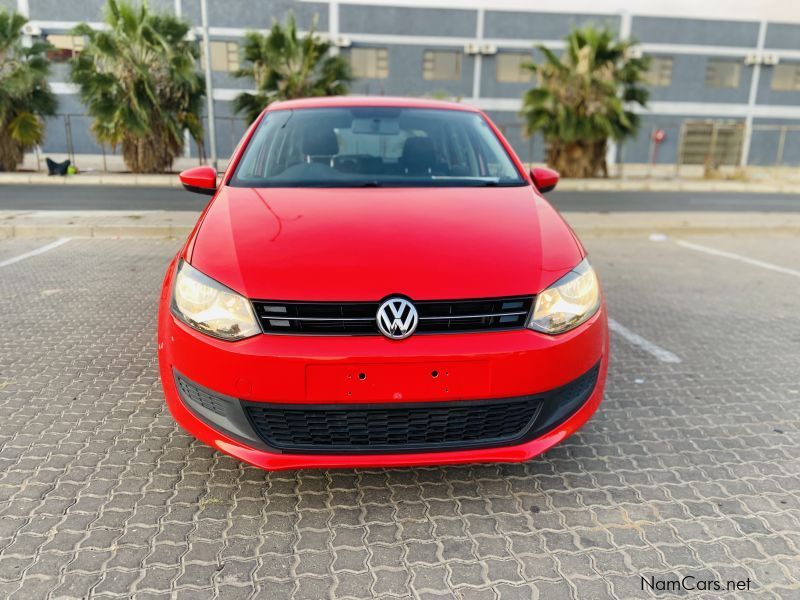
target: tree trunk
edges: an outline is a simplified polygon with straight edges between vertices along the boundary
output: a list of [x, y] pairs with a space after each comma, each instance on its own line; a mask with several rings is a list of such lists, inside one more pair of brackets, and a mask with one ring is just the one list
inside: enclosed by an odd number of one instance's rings
[[21, 145], [12, 139], [7, 132], [7, 127], [4, 127], [4, 133], [0, 134], [0, 171], [16, 171], [18, 165], [22, 162], [24, 153]]
[[143, 136], [128, 136], [122, 140], [122, 152], [124, 161], [132, 173], [154, 174], [168, 171], [171, 167], [175, 158], [182, 148], [182, 144], [178, 144], [162, 131], [154, 130]]
[[605, 157], [608, 140], [590, 141], [562, 142], [558, 140], [549, 140], [546, 159], [548, 166], [558, 171], [562, 177], [571, 178], [591, 178], [602, 175], [607, 178], [608, 174]]

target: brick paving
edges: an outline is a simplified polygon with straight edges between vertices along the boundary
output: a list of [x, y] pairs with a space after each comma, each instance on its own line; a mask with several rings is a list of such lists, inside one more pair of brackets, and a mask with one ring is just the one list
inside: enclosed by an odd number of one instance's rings
[[[739, 597], [800, 598], [800, 287], [796, 278], [646, 239], [586, 239], [604, 283], [613, 317], [623, 325], [682, 357], [683, 363], [666, 364], [616, 336], [612, 338], [613, 357], [605, 403], [582, 432], [528, 464], [378, 470], [263, 472], [209, 449], [177, 428], [164, 406], [155, 360], [155, 307], [162, 272], [177, 243], [154, 241], [74, 240], [57, 249], [0, 270], [0, 598], [312, 598], [602, 599], [650, 597], [639, 576], [664, 582], [691, 574], [699, 580], [751, 580], [751, 589]], [[774, 248], [768, 238], [748, 239], [746, 249], [791, 268], [800, 252], [799, 238], [784, 237]], [[1, 240], [0, 253], [7, 257], [31, 249], [29, 241]], [[657, 597], [737, 597], [731, 592], [660, 592]]]

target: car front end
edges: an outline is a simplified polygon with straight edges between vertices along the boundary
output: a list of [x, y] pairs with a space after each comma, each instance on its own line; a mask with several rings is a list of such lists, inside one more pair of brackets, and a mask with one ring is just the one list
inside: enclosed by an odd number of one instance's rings
[[[427, 187], [427, 180], [395, 186], [396, 167], [387, 184], [345, 185], [257, 186], [227, 178], [190, 239], [168, 268], [162, 287], [158, 340], [160, 372], [168, 407], [179, 424], [198, 439], [225, 453], [264, 469], [333, 468], [526, 461], [578, 431], [600, 405], [608, 366], [607, 317], [598, 279], [576, 237], [528, 181], [476, 185], [474, 179]], [[350, 134], [396, 137], [404, 116], [370, 112], [371, 123], [362, 124], [357, 110], [350, 129], [343, 132], [340, 113], [324, 114], [337, 136], [335, 149], [316, 143], [313, 150], [326, 153], [320, 167], [301, 166], [298, 172], [328, 175]], [[351, 159], [362, 170], [375, 157]], [[349, 176], [351, 166], [344, 160], [338, 167]], [[423, 113], [415, 131], [431, 121]], [[456, 157], [446, 167], [454, 173]], [[309, 151], [306, 165], [317, 155]]]

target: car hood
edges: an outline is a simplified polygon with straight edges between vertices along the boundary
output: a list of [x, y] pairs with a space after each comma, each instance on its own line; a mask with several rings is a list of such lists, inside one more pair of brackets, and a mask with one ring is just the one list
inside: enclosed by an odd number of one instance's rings
[[205, 214], [194, 241], [190, 262], [196, 268], [249, 298], [304, 301], [373, 301], [395, 293], [419, 300], [477, 298], [535, 294], [580, 262], [583, 252], [572, 233], [554, 209], [529, 187], [463, 188], [354, 188], [320, 189], [298, 188], [240, 188], [223, 186]]

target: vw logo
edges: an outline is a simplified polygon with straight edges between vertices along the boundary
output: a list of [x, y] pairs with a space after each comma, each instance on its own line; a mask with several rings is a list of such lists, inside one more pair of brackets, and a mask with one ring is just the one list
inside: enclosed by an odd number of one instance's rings
[[387, 299], [379, 306], [376, 317], [377, 325], [380, 332], [387, 338], [398, 340], [404, 339], [413, 334], [417, 327], [419, 318], [417, 311], [411, 302], [405, 299], [396, 297]]

